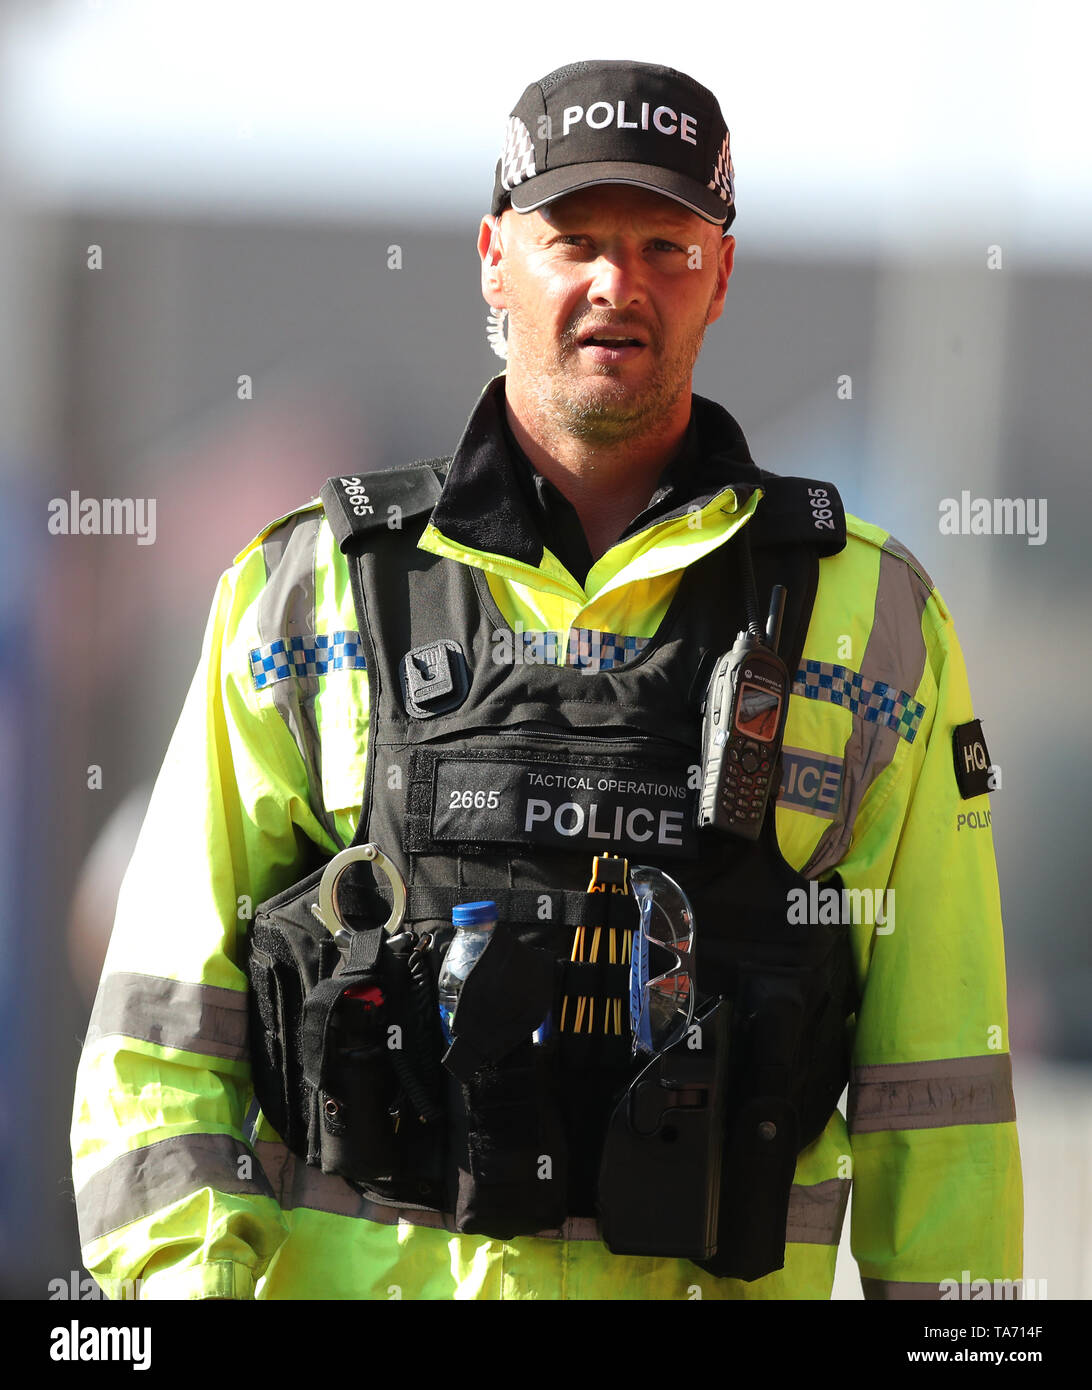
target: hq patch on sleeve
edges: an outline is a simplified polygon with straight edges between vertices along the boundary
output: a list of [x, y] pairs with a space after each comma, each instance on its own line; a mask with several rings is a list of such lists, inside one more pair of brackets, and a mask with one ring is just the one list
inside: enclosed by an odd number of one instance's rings
[[956, 727], [953, 733], [953, 747], [956, 778], [963, 800], [987, 793], [990, 789], [990, 772], [991, 762], [982, 732], [980, 721], [974, 720]]

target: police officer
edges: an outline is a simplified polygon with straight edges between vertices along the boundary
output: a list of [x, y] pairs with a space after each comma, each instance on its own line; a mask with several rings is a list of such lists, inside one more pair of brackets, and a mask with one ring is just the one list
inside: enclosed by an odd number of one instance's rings
[[[734, 181], [727, 129], [715, 96], [685, 75], [656, 65], [586, 61], [531, 83], [511, 115], [478, 247], [492, 340], [508, 366], [485, 390], [449, 462], [331, 480], [316, 501], [270, 526], [236, 558], [217, 592], [198, 668], [128, 873], [79, 1073], [72, 1135], [83, 1259], [109, 1295], [136, 1285], [144, 1298], [774, 1298], [828, 1297], [851, 1181], [854, 1249], [867, 1298], [939, 1298], [951, 1279], [1020, 1277], [1021, 1189], [1009, 1060], [1000, 908], [986, 806], [989, 762], [949, 613], [920, 565], [887, 531], [846, 514], [830, 483], [779, 478], [754, 464], [739, 426], [721, 406], [692, 394], [691, 375], [707, 327], [722, 315], [733, 262]], [[616, 1094], [582, 1127], [565, 1107], [608, 1054], [575, 1019], [576, 931], [590, 923], [586, 873], [603, 851], [669, 872], [693, 892], [698, 990], [734, 1000], [737, 1030], [774, 1016], [775, 980], [803, 978], [804, 942], [839, 919], [851, 990], [823, 955], [806, 1019], [738, 1032], [757, 1059], [734, 1082], [717, 1146], [721, 1214], [708, 1254], [672, 1237], [671, 1184], [646, 1194], [667, 1243], [602, 1237], [621, 1171], [597, 1171]], [[531, 1125], [552, 1207], [524, 1174], [498, 1218], [472, 1100], [457, 1140], [443, 1139], [455, 1108], [508, 1064], [480, 1051], [454, 1079], [424, 1056], [417, 1090], [402, 1070], [363, 1082], [377, 1050], [357, 1047], [357, 1070], [330, 1078], [349, 1012], [418, 1027], [395, 1007], [395, 968], [405, 990], [434, 987], [438, 964], [412, 972], [450, 936], [450, 906], [471, 896], [497, 902], [518, 1000], [548, 981], [555, 1038], [537, 1050], [520, 1019], [518, 1054], [532, 1090], [560, 1054], [544, 1094], [561, 1108]], [[746, 790], [763, 819], [761, 842], [696, 826], [702, 698], [713, 661], [782, 579], [789, 591], [783, 642], [791, 685], [774, 797], [755, 766]], [[393, 894], [368, 872], [348, 885], [335, 916], [372, 901], [339, 946], [314, 914], [325, 864], [352, 843], [375, 843], [408, 895], [398, 923], [381, 930]], [[599, 961], [600, 1028], [631, 1057], [609, 995], [622, 963]], [[847, 1119], [811, 1059], [844, 1053], [850, 1065]], [[508, 1179], [521, 1140], [490, 1132]], [[750, 967], [774, 938], [793, 969]]]

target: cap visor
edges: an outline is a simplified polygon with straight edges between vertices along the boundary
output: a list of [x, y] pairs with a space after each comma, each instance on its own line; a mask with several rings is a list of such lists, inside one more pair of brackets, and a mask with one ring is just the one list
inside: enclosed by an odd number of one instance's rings
[[734, 208], [711, 189], [704, 188], [692, 177], [656, 166], [614, 161], [576, 165], [543, 172], [514, 187], [510, 194], [512, 208], [521, 213], [533, 211], [567, 194], [604, 184], [619, 184], [640, 187], [667, 197], [684, 206], [704, 220], [722, 226]]

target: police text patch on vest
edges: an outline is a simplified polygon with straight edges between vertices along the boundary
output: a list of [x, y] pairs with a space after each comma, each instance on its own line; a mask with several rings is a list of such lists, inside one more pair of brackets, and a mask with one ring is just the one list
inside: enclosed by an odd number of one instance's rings
[[659, 771], [647, 761], [616, 756], [555, 759], [529, 754], [507, 758], [437, 758], [431, 820], [432, 839], [438, 842], [537, 843], [572, 849], [696, 857], [698, 848], [694, 816], [694, 792], [683, 770]]
[[962, 798], [966, 799], [987, 793], [990, 789], [990, 771], [991, 763], [982, 732], [980, 721], [974, 720], [956, 727], [953, 734], [953, 746], [956, 778]]

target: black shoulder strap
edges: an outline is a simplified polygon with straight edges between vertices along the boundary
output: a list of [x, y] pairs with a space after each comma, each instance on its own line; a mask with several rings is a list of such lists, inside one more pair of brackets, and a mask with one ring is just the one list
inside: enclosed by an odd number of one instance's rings
[[752, 544], [755, 549], [772, 546], [781, 547], [801, 544], [813, 547], [820, 556], [836, 554], [846, 546], [845, 513], [838, 490], [833, 484], [809, 478], [784, 477], [760, 469], [763, 494], [753, 520]]
[[431, 512], [440, 495], [442, 474], [449, 459], [436, 459], [392, 469], [330, 478], [319, 491], [327, 517], [341, 550], [345, 552], [356, 538], [361, 538], [378, 529], [401, 530], [405, 522]]
[[[360, 577], [360, 555], [369, 541], [404, 550], [408, 574], [422, 526], [405, 524], [428, 517], [437, 502], [451, 457], [441, 457], [383, 470], [329, 478], [319, 492], [329, 523], [342, 552], [347, 554], [359, 636], [367, 670], [373, 710], [378, 702], [376, 648]], [[381, 886], [372, 882], [372, 875], [350, 866], [340, 887], [340, 897], [349, 913], [381, 912], [385, 906]], [[375, 758], [366, 758], [361, 813], [351, 847], [365, 843], [369, 825]]]
[[[785, 583], [788, 591], [780, 653], [793, 678], [798, 671], [817, 590], [821, 559], [842, 552], [847, 542], [845, 511], [836, 486], [813, 478], [785, 477], [760, 469], [763, 496], [748, 528], [757, 577], [760, 618], [764, 621], [772, 583]], [[792, 578], [779, 578], [790, 567]]]

